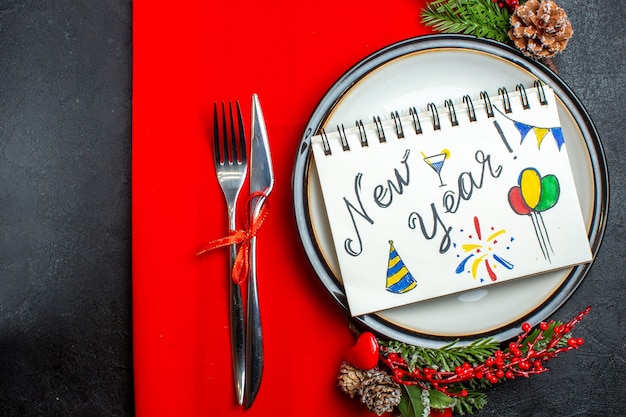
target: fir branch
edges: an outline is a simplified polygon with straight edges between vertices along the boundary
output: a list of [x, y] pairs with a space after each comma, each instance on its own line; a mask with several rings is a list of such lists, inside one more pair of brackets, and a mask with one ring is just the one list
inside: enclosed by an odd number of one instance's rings
[[487, 396], [482, 391], [497, 383], [520, 377], [527, 377], [547, 371], [545, 363], [554, 358], [560, 353], [579, 348], [584, 344], [584, 339], [572, 337], [571, 330], [590, 312], [590, 306], [566, 323], [554, 321], [542, 322], [534, 330], [529, 323], [523, 323], [521, 327], [522, 333], [504, 349], [500, 350], [500, 343], [490, 338], [482, 338], [464, 346], [458, 344], [458, 340], [436, 349], [411, 345], [397, 341], [388, 341], [377, 339], [377, 351], [379, 363], [387, 367], [393, 381], [403, 387], [399, 409], [405, 417], [416, 417], [432, 407], [436, 409], [454, 408], [459, 415], [472, 414], [476, 410], [483, 408], [487, 401]]
[[396, 341], [379, 341], [380, 345], [386, 347], [388, 351], [398, 353], [407, 363], [410, 370], [426, 367], [444, 371], [453, 371], [455, 367], [461, 365], [466, 362], [474, 364], [484, 362], [484, 360], [492, 355], [498, 349], [499, 343], [490, 338], [483, 338], [475, 341], [466, 346], [462, 346], [458, 345], [458, 340], [437, 349], [427, 348], [406, 344]]
[[472, 414], [476, 411], [482, 409], [487, 404], [488, 398], [486, 394], [482, 392], [474, 391], [468, 391], [468, 395], [464, 397], [456, 397], [456, 403], [454, 408], [457, 413], [462, 416], [468, 414]]
[[420, 14], [423, 23], [437, 31], [447, 33], [459, 33], [468, 34], [503, 42], [509, 41], [507, 33], [510, 26], [509, 20], [510, 14], [507, 8], [501, 8], [491, 0], [435, 0], [427, 4]]

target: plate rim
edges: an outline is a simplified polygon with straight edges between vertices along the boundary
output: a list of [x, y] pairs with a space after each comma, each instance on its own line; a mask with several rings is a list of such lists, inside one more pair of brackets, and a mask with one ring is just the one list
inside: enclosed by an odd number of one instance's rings
[[[534, 326], [557, 311], [574, 293], [591, 269], [602, 242], [609, 208], [609, 181], [605, 153], [598, 133], [587, 111], [574, 93], [560, 77], [541, 63], [529, 60], [518, 51], [500, 42], [458, 34], [435, 34], [405, 39], [382, 48], [359, 61], [334, 82], [318, 103], [307, 123], [299, 143], [292, 175], [293, 210], [300, 239], [310, 263], [326, 290], [339, 305], [347, 317], [352, 319], [358, 325], [385, 337], [416, 345], [438, 347], [457, 339], [462, 345], [483, 337], [491, 337], [502, 342], [517, 336], [519, 324], [525, 321]], [[415, 331], [409, 331], [373, 313], [350, 318], [346, 296], [316, 242], [312, 223], [309, 217], [308, 182], [311, 160], [310, 140], [324, 124], [344, 97], [357, 82], [386, 63], [409, 54], [439, 49], [449, 49], [470, 50], [489, 54], [508, 61], [553, 87], [559, 98], [572, 116], [580, 130], [590, 158], [593, 186], [590, 226], [588, 231], [593, 258], [591, 262], [573, 267], [561, 283], [545, 300], [519, 320], [508, 323], [490, 331], [463, 336], [446, 336], [426, 334]]]

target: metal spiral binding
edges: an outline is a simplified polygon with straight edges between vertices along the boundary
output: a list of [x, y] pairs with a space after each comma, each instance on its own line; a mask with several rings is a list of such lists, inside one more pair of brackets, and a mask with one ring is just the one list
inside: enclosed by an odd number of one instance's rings
[[512, 112], [512, 110], [508, 93], [506, 88], [502, 87], [498, 89], [498, 94], [502, 96], [504, 109], [505, 113], [507, 114]]
[[[390, 113], [394, 124], [394, 132], [398, 139], [405, 138], [404, 127], [398, 111], [394, 111]], [[408, 112], [411, 117], [413, 129], [416, 135], [423, 134], [422, 127], [418, 112], [415, 107], [409, 107]], [[472, 98], [468, 95], [464, 95], [462, 99], [467, 111], [469, 122], [477, 122], [477, 117]], [[433, 102], [427, 104], [427, 110], [431, 112], [433, 130], [441, 130], [441, 122], [437, 106]], [[446, 99], [444, 105], [448, 111], [451, 126], [458, 126], [459, 124], [454, 103], [451, 99]], [[486, 91], [482, 91], [479, 96], [483, 100], [487, 118], [494, 118], [494, 108], [489, 95]], [[363, 122], [359, 118], [356, 122], [361, 147], [369, 146], [366, 129]], [[505, 113], [512, 113], [512, 108], [507, 88], [501, 87], [498, 92], [502, 99], [502, 104]], [[379, 116], [374, 116], [373, 121], [376, 127], [376, 132], [380, 143], [387, 143], [383, 124]], [[526, 110], [531, 108], [524, 84], [518, 84], [515, 89], [519, 92], [522, 108]], [[350, 146], [343, 124], [336, 126], [343, 151], [350, 151]], [[538, 92], [538, 100], [542, 106], [548, 104], [543, 87], [543, 83], [538, 80], [533, 83]], [[320, 134], [325, 155], [331, 155], [332, 151], [325, 131], [322, 127]]]
[[404, 132], [403, 128], [398, 111], [396, 111], [391, 113], [391, 116], [394, 122], [396, 135], [398, 139], [404, 138]]
[[367, 137], [364, 125], [363, 124], [362, 120], [358, 120], [357, 119], [356, 124], [357, 129], [358, 127], [360, 140], [361, 147], [365, 147], [369, 146]]
[[463, 101], [466, 105], [469, 119], [470, 122], [474, 122], [477, 120], [476, 117], [475, 111], [471, 97], [468, 95], [463, 96]]
[[451, 125], [454, 126], [458, 126], [458, 120], [456, 116], [456, 113], [454, 105], [451, 99], [449, 99], [444, 102], [444, 106], [448, 108], [449, 112], [449, 116]]
[[382, 123], [379, 116], [375, 116], [374, 115], [373, 120], [376, 125], [376, 127], [378, 138], [380, 143], [382, 143], [386, 142], [385, 132], [384, 131]]
[[516, 90], [520, 93], [520, 97], [524, 111], [530, 109], [530, 105], [529, 104], [528, 99], [525, 88], [524, 88], [523, 84], [519, 84], [516, 86]]
[[343, 151], [349, 151], [350, 149], [346, 134], [344, 129], [344, 125], [342, 123], [341, 126], [337, 125], [337, 129], [342, 147]]
[[494, 117], [493, 107], [491, 103], [490, 97], [486, 91], [482, 91], [480, 94], [480, 98], [483, 99], [484, 102], [487, 115], [488, 118]]
[[332, 154], [332, 153], [327, 135], [324, 128], [322, 128], [320, 132], [324, 154], [325, 155], [327, 156]]
[[411, 115], [415, 132], [417, 134], [422, 134], [422, 129], [418, 114], [418, 113], [415, 107], [411, 107], [410, 109], [409, 107], [409, 114]]
[[533, 85], [537, 88], [539, 97], [540, 104], [543, 106], [548, 104], [545, 94], [545, 92], [543, 89], [543, 84], [540, 80], [536, 80]]
[[431, 111], [431, 113], [433, 121], [433, 129], [436, 130], [440, 130], [441, 126], [438, 112], [437, 108], [434, 103], [430, 103], [427, 105], [427, 109]]

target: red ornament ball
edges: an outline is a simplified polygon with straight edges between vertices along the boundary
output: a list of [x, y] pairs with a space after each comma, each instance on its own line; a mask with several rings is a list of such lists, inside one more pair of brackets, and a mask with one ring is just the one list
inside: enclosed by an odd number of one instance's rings
[[358, 338], [356, 343], [347, 353], [346, 358], [347, 362], [356, 367], [365, 370], [373, 368], [378, 364], [379, 346], [375, 336], [370, 332], [363, 332]]

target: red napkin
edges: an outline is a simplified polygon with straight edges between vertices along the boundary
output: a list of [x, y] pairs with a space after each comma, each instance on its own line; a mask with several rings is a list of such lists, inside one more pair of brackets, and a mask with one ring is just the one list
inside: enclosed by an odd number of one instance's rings
[[[290, 174], [305, 124], [321, 97], [346, 70], [368, 55], [389, 44], [429, 32], [420, 24], [419, 15], [424, 1], [402, 0], [388, 2], [327, 0], [303, 2], [185, 0], [176, 2], [138, 0], [133, 2], [133, 148], [132, 152], [133, 304], [134, 360], [136, 413], [138, 417], [254, 415], [312, 416], [369, 414], [364, 406], [339, 391], [336, 378], [341, 361], [354, 341], [343, 314], [316, 277], [301, 246], [293, 216]], [[231, 367], [228, 310], [228, 249], [222, 249], [202, 258], [194, 255], [204, 244], [227, 234], [227, 216], [224, 199], [214, 175], [210, 137], [213, 102], [225, 100], [240, 100], [248, 130], [252, 92], [259, 95], [265, 115], [275, 167], [276, 187], [270, 197], [270, 212], [258, 235], [258, 267], [260, 299], [265, 338], [265, 370], [259, 395], [249, 411], [236, 405]]]

